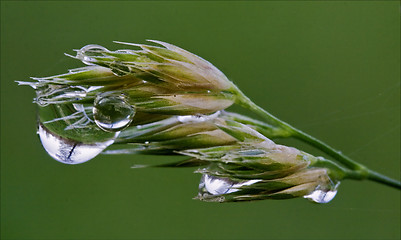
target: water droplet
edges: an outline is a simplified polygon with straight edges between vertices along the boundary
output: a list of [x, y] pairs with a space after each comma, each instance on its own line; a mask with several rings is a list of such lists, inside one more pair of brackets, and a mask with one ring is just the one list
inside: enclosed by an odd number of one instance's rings
[[212, 195], [219, 195], [233, 192], [238, 191], [231, 188], [234, 184], [234, 183], [230, 181], [226, 178], [221, 178], [204, 174], [201, 180], [200, 187], [204, 187], [207, 192]]
[[313, 192], [308, 195], [304, 196], [304, 198], [317, 203], [327, 203], [331, 201], [335, 197], [337, 193], [337, 189], [340, 183], [339, 181], [333, 188], [328, 190], [324, 189], [320, 189], [320, 186], [317, 187]]
[[51, 157], [60, 162], [67, 164], [79, 164], [90, 160], [95, 157], [107, 147], [115, 141], [112, 139], [103, 142], [99, 142], [91, 144], [87, 144], [63, 138], [51, 132], [47, 129], [41, 124], [39, 124], [38, 133], [42, 144], [44, 148]]
[[98, 95], [94, 102], [93, 115], [94, 113], [94, 119], [97, 126], [106, 131], [114, 132], [119, 131], [129, 126], [132, 121], [136, 111], [134, 107], [129, 103], [127, 98], [125, 95], [112, 93], [112, 94], [107, 93]]
[[91, 44], [89, 45], [87, 45], [78, 50], [77, 53], [76, 58], [80, 59], [82, 62], [88, 65], [95, 65], [94, 62], [96, 62], [96, 59], [92, 57], [101, 56], [103, 56], [102, 52], [108, 52], [109, 50], [99, 45]]
[[150, 166], [148, 165], [136, 164], [131, 167], [132, 168], [146, 168]]
[[200, 191], [206, 191], [206, 193], [213, 195], [219, 195], [231, 193], [239, 191], [239, 188], [243, 186], [248, 186], [260, 181], [259, 179], [240, 182], [234, 182], [227, 178], [218, 177], [209, 175], [207, 174], [203, 174], [199, 187]]
[[216, 113], [209, 115], [189, 115], [177, 116], [177, 120], [182, 123], [197, 123], [211, 120], [216, 118], [220, 115], [220, 111], [217, 111]]

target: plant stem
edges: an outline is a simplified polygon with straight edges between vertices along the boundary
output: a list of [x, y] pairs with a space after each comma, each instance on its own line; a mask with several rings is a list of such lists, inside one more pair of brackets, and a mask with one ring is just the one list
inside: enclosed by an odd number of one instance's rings
[[381, 174], [376, 172], [369, 169], [368, 170], [368, 174], [367, 179], [390, 186], [396, 188], [401, 189], [401, 183], [396, 180], [390, 178]]
[[401, 189], [401, 182], [392, 179], [373, 171], [369, 169], [365, 166], [361, 164], [354, 161], [339, 151], [333, 148], [327, 144], [320, 140], [300, 130], [281, 120], [277, 118], [260, 107], [253, 102], [246, 96], [236, 87], [237, 97], [236, 102], [243, 107], [251, 110], [263, 117], [270, 125], [277, 126], [288, 132], [289, 135], [305, 142], [319, 149], [335, 159], [338, 162], [349, 168], [353, 173], [351, 178], [360, 180], [367, 179], [393, 187]]

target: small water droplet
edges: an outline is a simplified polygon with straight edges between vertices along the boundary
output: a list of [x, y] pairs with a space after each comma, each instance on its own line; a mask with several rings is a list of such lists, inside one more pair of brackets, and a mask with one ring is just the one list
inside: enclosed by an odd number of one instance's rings
[[136, 164], [131, 167], [132, 168], [146, 168], [150, 166], [148, 165]]
[[77, 53], [76, 58], [80, 59], [82, 62], [88, 65], [95, 65], [94, 62], [96, 62], [96, 59], [92, 57], [97, 56], [103, 56], [102, 52], [108, 52], [109, 50], [100, 45], [90, 44], [91, 45], [87, 45], [78, 50]]
[[103, 142], [99, 142], [91, 144], [87, 144], [63, 138], [51, 132], [47, 129], [41, 124], [39, 124], [38, 131], [39, 136], [42, 144], [44, 148], [51, 157], [60, 162], [67, 164], [79, 164], [90, 160], [95, 157], [107, 147], [115, 141], [112, 139]]
[[182, 123], [196, 123], [208, 121], [216, 118], [220, 115], [220, 111], [217, 111], [216, 113], [209, 115], [189, 115], [177, 116], [177, 120]]
[[207, 192], [212, 195], [219, 195], [234, 192], [239, 190], [233, 189], [231, 188], [235, 184], [234, 183], [225, 178], [221, 178], [204, 174], [202, 177], [201, 181], [200, 186], [204, 187]]
[[129, 126], [132, 121], [136, 111], [134, 107], [129, 103], [126, 95], [113, 93], [111, 94], [107, 93], [98, 95], [94, 102], [93, 115], [94, 113], [94, 119], [97, 126], [106, 131], [114, 132], [119, 131]]
[[320, 189], [321, 187], [319, 186], [311, 193], [308, 195], [304, 196], [304, 198], [317, 203], [327, 203], [331, 201], [335, 197], [337, 193], [337, 189], [340, 183], [339, 181], [333, 188], [328, 190], [324, 189]]
[[243, 186], [247, 186], [251, 185], [260, 181], [259, 179], [240, 182], [234, 182], [227, 178], [218, 177], [209, 175], [207, 174], [203, 174], [202, 177], [201, 181], [199, 185], [199, 189], [201, 192], [206, 190], [206, 193], [212, 195], [219, 195], [231, 193], [239, 191], [239, 188]]

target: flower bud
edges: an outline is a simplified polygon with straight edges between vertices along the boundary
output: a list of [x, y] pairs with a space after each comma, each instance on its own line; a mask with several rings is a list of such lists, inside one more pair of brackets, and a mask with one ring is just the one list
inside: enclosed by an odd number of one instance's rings
[[202, 177], [199, 187], [199, 195], [195, 198], [205, 201], [216, 201], [220, 202], [241, 201], [248, 201], [270, 199], [285, 199], [302, 197], [318, 203], [326, 203], [332, 200], [336, 194], [339, 183], [339, 179], [332, 179], [329, 175], [329, 170], [325, 168], [315, 168], [311, 166], [294, 171], [283, 177], [266, 173], [260, 175], [260, 170], [239, 164], [236, 166], [216, 162], [212, 162], [206, 167], [198, 170], [197, 172], [202, 173]]
[[75, 103], [92, 103], [99, 94], [125, 94], [129, 103], [139, 112], [146, 112], [171, 115], [198, 114], [206, 114], [227, 108], [234, 103], [235, 88], [225, 75], [210, 63], [196, 55], [170, 44], [157, 41], [152, 41], [163, 46], [159, 47], [140, 44], [122, 43], [139, 47], [139, 50], [122, 50], [112, 51], [97, 45], [88, 45], [78, 50], [75, 58], [90, 66], [71, 70], [65, 74], [42, 78], [33, 78], [37, 82], [18, 82], [22, 85], [29, 85], [36, 89], [37, 95], [35, 102], [42, 106], [52, 104]]
[[[261, 139], [260, 142], [267, 138], [260, 136], [256, 137], [253, 135], [255, 131], [251, 133], [245, 133], [252, 128], [263, 128], [265, 132], [270, 134], [270, 137], [280, 137], [281, 132], [270, 126], [250, 119], [244, 116], [224, 111], [219, 111], [210, 115], [183, 115], [170, 117], [159, 121], [129, 127], [123, 130], [116, 139], [114, 144], [103, 153], [109, 154], [122, 154], [137, 153], [160, 154], [176, 154], [181, 150], [214, 147], [222, 147], [226, 146], [230, 148], [240, 140], [233, 136], [233, 132], [239, 132], [245, 137], [255, 139]], [[242, 125], [239, 121], [246, 123]]]
[[[127, 44], [141, 48], [137, 50], [123, 50], [111, 51], [99, 45], [88, 45], [78, 50], [75, 58], [80, 60], [89, 66], [71, 70], [64, 74], [41, 78], [33, 78], [35, 82], [19, 82], [20, 85], [29, 85], [35, 89], [36, 95], [34, 102], [39, 105], [39, 122], [47, 132], [58, 139], [76, 142], [80, 144], [92, 144], [114, 139], [118, 132], [128, 127], [152, 122], [167, 118], [167, 115], [190, 115], [209, 114], [228, 107], [234, 102], [232, 89], [233, 85], [217, 68], [205, 60], [189, 52], [168, 43], [153, 41], [163, 47], [135, 44]], [[181, 141], [186, 141], [188, 147], [197, 147], [221, 144], [232, 141], [232, 137], [223, 134], [219, 136], [217, 132], [222, 132], [215, 128], [201, 135], [190, 137]], [[178, 140], [175, 145], [180, 144]]]
[[238, 139], [241, 137], [240, 132], [245, 132], [241, 140], [232, 145], [180, 151], [179, 153], [210, 163], [196, 172], [203, 174], [199, 189], [198, 199], [206, 201], [217, 201], [221, 202], [236, 201], [246, 201], [266, 199], [284, 199], [302, 197], [321, 203], [329, 202], [335, 195], [339, 180], [341, 180], [341, 170], [327, 160], [305, 153], [294, 148], [278, 145], [246, 126], [236, 123], [237, 127], [234, 129], [229, 127], [221, 126], [226, 133], [230, 133]]
[[235, 143], [237, 140], [217, 127], [216, 124], [227, 125], [224, 118], [225, 114], [218, 111], [211, 115], [196, 115], [174, 116], [166, 119], [143, 125], [132, 126], [121, 132], [115, 142], [114, 146], [110, 147], [105, 153], [110, 154], [145, 153], [150, 154], [177, 154], [177, 151], [188, 149], [230, 145]]

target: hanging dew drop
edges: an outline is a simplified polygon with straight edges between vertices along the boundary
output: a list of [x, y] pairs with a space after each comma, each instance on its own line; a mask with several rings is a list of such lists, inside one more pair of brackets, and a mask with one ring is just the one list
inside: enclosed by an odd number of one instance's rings
[[304, 196], [304, 198], [308, 199], [311, 201], [318, 203], [327, 203], [331, 201], [335, 196], [337, 192], [337, 190], [331, 191], [316, 190], [311, 193], [311, 194]]
[[236, 190], [231, 188], [234, 184], [235, 183], [229, 181], [228, 179], [211, 176], [205, 173], [202, 177], [201, 182], [199, 186], [207, 191], [208, 194], [215, 195], [227, 194], [228, 193], [235, 192]]
[[93, 113], [95, 122], [98, 127], [106, 131], [112, 132], [116, 132], [121, 130], [129, 126], [132, 121], [134, 116], [136, 112], [134, 107], [129, 103], [127, 97], [122, 94], [108, 94], [102, 94], [97, 96], [94, 103]]
[[262, 181], [258, 179], [240, 182], [234, 182], [230, 180], [227, 178], [218, 177], [206, 174], [203, 174], [201, 181], [199, 185], [200, 191], [201, 191], [205, 190], [207, 194], [214, 195], [218, 195], [227, 194], [239, 191], [239, 189], [243, 186], [247, 186], [251, 185], [260, 181]]
[[38, 132], [42, 145], [49, 155], [56, 160], [62, 163], [67, 164], [78, 164], [83, 163], [92, 159], [95, 157], [110, 145], [114, 143], [114, 138], [106, 141], [87, 144], [63, 138], [51, 132], [47, 129], [41, 124], [39, 123]]
[[337, 193], [337, 189], [340, 183], [339, 181], [333, 188], [333, 189], [328, 190], [324, 189], [319, 189], [319, 187], [313, 191], [313, 192], [308, 195], [307, 195], [303, 197], [313, 202], [320, 203], [327, 203], [331, 201], [335, 197]]

